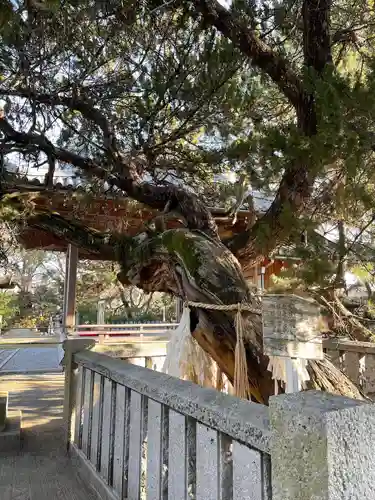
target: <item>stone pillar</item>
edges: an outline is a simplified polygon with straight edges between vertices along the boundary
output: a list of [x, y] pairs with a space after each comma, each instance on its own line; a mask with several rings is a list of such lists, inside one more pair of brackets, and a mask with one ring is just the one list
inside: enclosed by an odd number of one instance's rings
[[374, 498], [375, 482], [375, 405], [363, 402], [316, 391], [282, 395], [271, 398], [270, 403], [271, 439], [272, 480], [273, 500], [369, 500]]
[[76, 312], [76, 283], [77, 277], [78, 255], [78, 248], [69, 244], [66, 259], [66, 271], [64, 289], [64, 299], [63, 312], [64, 316], [63, 321], [64, 332], [68, 333], [75, 326]]

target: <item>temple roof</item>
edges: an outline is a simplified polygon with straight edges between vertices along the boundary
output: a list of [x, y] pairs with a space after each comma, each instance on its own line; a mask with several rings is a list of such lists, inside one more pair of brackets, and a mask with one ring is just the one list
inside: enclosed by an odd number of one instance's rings
[[[77, 221], [91, 228], [101, 232], [115, 232], [133, 236], [145, 230], [149, 222], [159, 213], [129, 198], [117, 189], [89, 191], [86, 183], [81, 183], [79, 179], [68, 176], [61, 178], [56, 176], [53, 188], [47, 190], [44, 185], [44, 178], [21, 176], [8, 171], [5, 182], [11, 190], [14, 181], [14, 189], [18, 191], [35, 189], [33, 200], [37, 207], [59, 213], [64, 218]], [[38, 229], [25, 227], [20, 233], [18, 238], [23, 247], [27, 249], [42, 249], [48, 251], [66, 252], [68, 246], [68, 242], [48, 232]], [[216, 221], [221, 239], [225, 239], [245, 230], [251, 215], [248, 210], [239, 210], [234, 224], [233, 217], [228, 217], [225, 209], [212, 207], [211, 211]], [[272, 203], [272, 198], [259, 192], [253, 192], [254, 207], [257, 213], [264, 213]], [[278, 249], [276, 259], [296, 259], [295, 245], [287, 245]], [[167, 228], [184, 227], [182, 219], [175, 218], [167, 221]], [[96, 259], [97, 256], [84, 249], [79, 249], [79, 255], [81, 259]], [[332, 246], [332, 251], [336, 251], [335, 238], [331, 241], [327, 238], [322, 236], [322, 244]]]
[[[38, 208], [51, 210], [58, 213], [65, 218], [77, 221], [93, 229], [103, 232], [114, 232], [126, 234], [130, 236], [136, 235], [146, 229], [146, 225], [156, 216], [157, 212], [128, 198], [118, 196], [101, 194], [97, 196], [74, 189], [55, 189], [50, 190], [36, 191], [33, 201]], [[38, 229], [26, 227], [20, 231], [19, 242], [27, 249], [39, 249], [64, 252], [67, 248], [68, 242], [50, 233]], [[233, 224], [233, 217], [228, 217], [223, 209], [211, 209], [218, 224], [220, 237], [225, 238], [242, 231], [246, 228], [249, 216], [249, 211], [240, 211], [237, 215], [237, 222]], [[176, 218], [167, 221], [167, 228], [183, 227], [183, 221]], [[80, 249], [80, 258], [95, 259], [88, 251]]]
[[[143, 231], [148, 223], [156, 216], [157, 212], [125, 196], [119, 188], [102, 185], [98, 186], [95, 192], [86, 179], [64, 173], [54, 176], [52, 189], [45, 189], [45, 175], [35, 175], [31, 172], [21, 170], [14, 164], [8, 162], [2, 174], [3, 181], [9, 189], [30, 191], [35, 190], [33, 200], [39, 208], [50, 210], [58, 213], [65, 218], [77, 221], [93, 229], [103, 232], [116, 232], [133, 236]], [[19, 241], [27, 249], [39, 249], [65, 252], [69, 243], [50, 233], [37, 229], [24, 227], [19, 236]], [[238, 211], [235, 224], [232, 217], [228, 217], [225, 210], [221, 208], [213, 208], [212, 212], [219, 228], [220, 237], [224, 239], [243, 231], [247, 226], [250, 214], [248, 210]], [[254, 208], [259, 213], [264, 212], [273, 200], [266, 197], [261, 193], [253, 192]], [[183, 221], [176, 218], [167, 222], [167, 228], [183, 227]], [[97, 258], [81, 248], [79, 257], [90, 259]]]

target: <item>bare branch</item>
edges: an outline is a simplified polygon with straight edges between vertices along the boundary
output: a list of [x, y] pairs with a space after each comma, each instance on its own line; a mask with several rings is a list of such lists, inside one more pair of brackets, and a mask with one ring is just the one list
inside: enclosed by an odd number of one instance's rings
[[27, 98], [35, 102], [52, 106], [64, 106], [72, 110], [78, 111], [87, 119], [93, 122], [99, 126], [103, 133], [103, 141], [105, 148], [113, 153], [117, 151], [116, 139], [114, 131], [110, 123], [102, 113], [87, 99], [83, 97], [74, 96], [68, 97], [57, 94], [38, 94], [28, 88], [18, 88], [16, 89], [0, 89], [0, 95], [13, 96]]

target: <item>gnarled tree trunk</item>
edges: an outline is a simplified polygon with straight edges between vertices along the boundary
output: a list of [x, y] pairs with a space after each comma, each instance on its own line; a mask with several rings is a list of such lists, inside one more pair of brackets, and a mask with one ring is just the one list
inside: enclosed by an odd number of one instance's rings
[[[220, 241], [208, 237], [203, 233], [186, 229], [174, 229], [146, 238], [141, 243], [131, 240], [123, 241], [118, 256], [122, 269], [119, 278], [125, 284], [129, 282], [142, 288], [147, 291], [156, 290], [172, 293], [184, 300], [208, 304], [229, 305], [243, 302], [259, 309], [260, 305], [256, 297], [252, 295], [245, 280], [238, 260]], [[191, 332], [203, 349], [207, 351], [233, 383], [236, 337], [233, 311], [220, 311], [197, 307], [191, 309]], [[274, 384], [267, 368], [269, 358], [262, 353], [262, 327], [260, 315], [247, 312], [244, 316], [246, 325], [245, 336], [249, 382], [253, 399], [259, 402], [267, 403], [269, 398], [274, 392]], [[311, 378], [310, 387], [358, 398], [362, 397], [360, 392], [327, 358], [322, 361], [309, 362], [308, 370]]]
[[[140, 233], [135, 237], [102, 234], [71, 220], [65, 219], [55, 213], [37, 212], [34, 208], [31, 214], [27, 216], [24, 193], [21, 197], [12, 196], [12, 206], [14, 210], [20, 210], [23, 222], [29, 226], [51, 232], [71, 243], [90, 251], [95, 257], [119, 262], [121, 269], [119, 280], [125, 285], [132, 284], [148, 292], [159, 291], [169, 293], [185, 301], [198, 302], [210, 305], [230, 305], [240, 303], [245, 303], [255, 309], [260, 309], [259, 301], [251, 292], [244, 277], [241, 266], [237, 258], [219, 238], [215, 233], [183, 228]], [[214, 310], [202, 307], [191, 307], [191, 332], [203, 349], [208, 352], [232, 383], [234, 378], [236, 336], [233, 311]], [[267, 403], [269, 398], [274, 392], [274, 383], [268, 370], [268, 357], [262, 353], [262, 323], [260, 314], [247, 312], [243, 314], [245, 322], [245, 343], [249, 381], [252, 397], [255, 401]], [[308, 362], [308, 370], [311, 378], [310, 387], [324, 390], [356, 398], [362, 398], [361, 392], [344, 374], [330, 363], [328, 359]], [[184, 204], [182, 197], [179, 203]]]

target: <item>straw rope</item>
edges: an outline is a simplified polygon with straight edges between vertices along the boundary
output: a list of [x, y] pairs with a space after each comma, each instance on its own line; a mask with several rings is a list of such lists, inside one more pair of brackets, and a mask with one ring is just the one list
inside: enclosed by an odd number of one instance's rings
[[243, 311], [249, 312], [256, 315], [261, 315], [262, 313], [261, 309], [254, 308], [243, 303], [230, 304], [228, 305], [210, 304], [199, 302], [189, 301], [185, 301], [183, 305], [210, 310], [234, 311], [240, 307], [240, 310]]
[[243, 311], [249, 312], [256, 315], [260, 315], [262, 314], [260, 309], [256, 309], [243, 303], [232, 304], [228, 305], [208, 304], [200, 302], [186, 301], [183, 305], [210, 310], [232, 311], [236, 311], [235, 322], [236, 339], [235, 356], [234, 383], [234, 391], [236, 396], [241, 398], [248, 399], [251, 393], [248, 377], [247, 362], [246, 351], [244, 341], [244, 325], [242, 315]]
[[[208, 304], [200, 302], [186, 301], [184, 305], [208, 310], [231, 311], [237, 311], [235, 318], [236, 344], [235, 351], [234, 388], [235, 395], [241, 398], [249, 399], [251, 392], [248, 377], [246, 351], [244, 341], [244, 325], [242, 316], [242, 312], [245, 311], [255, 315], [262, 315], [261, 309], [255, 308], [243, 303], [224, 305], [212, 304]], [[268, 368], [272, 373], [272, 377], [275, 382], [275, 392], [277, 395], [278, 389], [278, 380], [286, 384], [286, 360], [277, 356], [269, 356], [269, 363]], [[301, 360], [293, 360], [294, 365], [303, 386], [310, 378], [305, 366]]]

